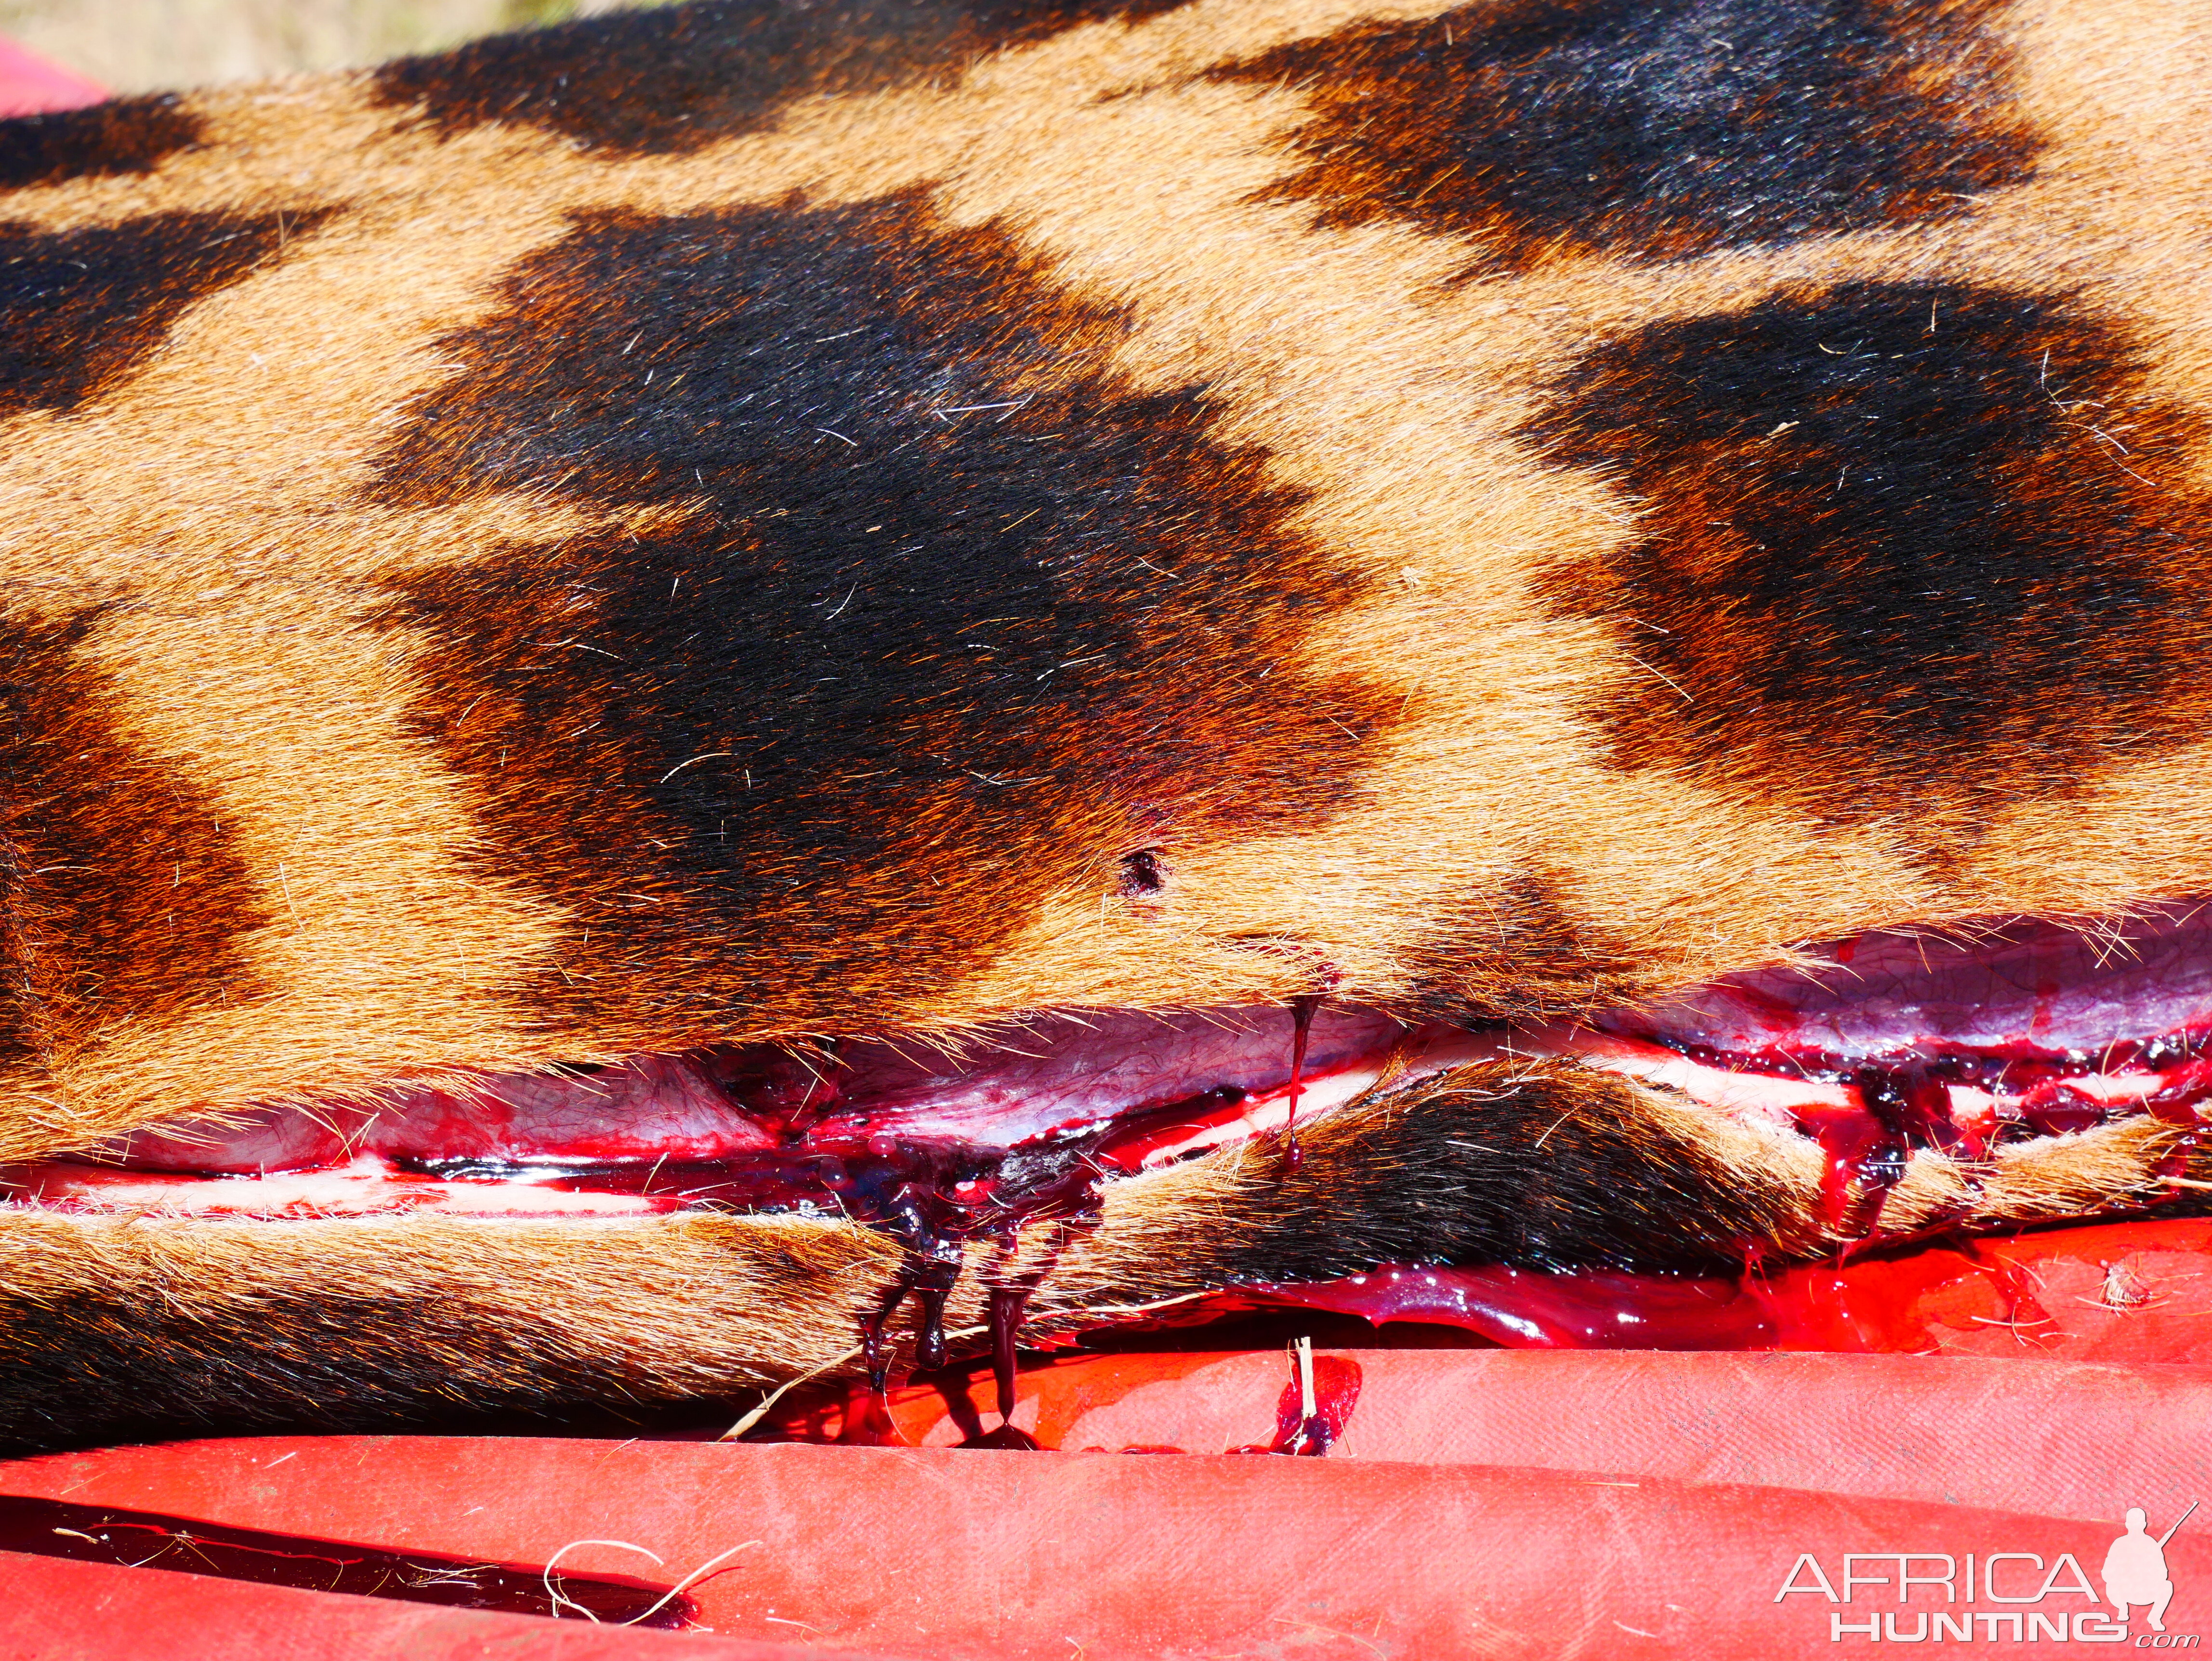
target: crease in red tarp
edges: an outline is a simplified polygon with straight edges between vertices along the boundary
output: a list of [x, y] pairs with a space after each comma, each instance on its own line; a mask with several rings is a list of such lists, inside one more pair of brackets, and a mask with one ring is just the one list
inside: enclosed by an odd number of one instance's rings
[[[682, 1646], [804, 1638], [834, 1652], [939, 1661], [1082, 1655], [1089, 1661], [1183, 1656], [1770, 1657], [1835, 1653], [1830, 1616], [1858, 1621], [1942, 1607], [1999, 1617], [2034, 1615], [2076, 1641], [2106, 1641], [2112, 1611], [2097, 1579], [2127, 1505], [2143, 1505], [2161, 1531], [2183, 1512], [2171, 1500], [2112, 1485], [2087, 1515], [1668, 1475], [1375, 1459], [1010, 1454], [949, 1450], [416, 1438], [328, 1438], [106, 1450], [0, 1466], [0, 1488], [185, 1513], [219, 1506], [245, 1525], [342, 1537], [374, 1522], [393, 1548], [540, 1561], [616, 1569], [635, 1560], [574, 1542], [629, 1539], [684, 1565], [752, 1541], [733, 1567], [697, 1586], [703, 1635], [633, 1634], [585, 1653], [682, 1656]], [[173, 1661], [208, 1653], [483, 1655], [482, 1628], [442, 1628], [368, 1599], [320, 1597], [310, 1630], [253, 1651], [221, 1651], [173, 1590], [152, 1589], [130, 1630], [85, 1621], [81, 1661], [151, 1652]], [[1679, 1391], [1687, 1358], [1458, 1354], [1421, 1357], [1440, 1366], [1479, 1368], [1456, 1391], [1473, 1408], [1498, 1367], [1609, 1369], [1617, 1421], [1677, 1422], [1686, 1443], [1708, 1439]], [[2185, 1527], [2168, 1546], [2170, 1632], [2198, 1634], [2212, 1619], [2212, 1528]], [[2009, 1463], [2031, 1494], [2036, 1448], [2015, 1457], [1978, 1442], [1986, 1421], [1959, 1423], [1892, 1469], [1923, 1485], [1979, 1457]], [[76, 1619], [50, 1571], [89, 1567], [41, 1561], [0, 1600], [0, 1653], [42, 1619]], [[1850, 1373], [1853, 1358], [1772, 1356], [1731, 1360], [1773, 1369], [1771, 1398], [1784, 1401], [1812, 1370]], [[228, 1613], [318, 1595], [210, 1583], [205, 1609]], [[1923, 1589], [1948, 1555], [1954, 1594], [1971, 1554], [1975, 1597], [1942, 1602]], [[337, 1646], [337, 1634], [384, 1634], [404, 1618], [413, 1647]], [[1924, 1594], [1898, 1603], [1899, 1555], [1912, 1554]], [[1892, 1358], [1892, 1365], [1996, 1374], [1995, 1364]], [[1594, 1421], [1583, 1445], [1591, 1463], [1620, 1455]], [[1842, 1585], [1850, 1553], [1858, 1579], [1850, 1604], [1819, 1592]], [[535, 1622], [549, 1646], [576, 1623]], [[2166, 1446], [2181, 1454], [2188, 1426], [2175, 1424]], [[2094, 1481], [2086, 1448], [2073, 1480]]]

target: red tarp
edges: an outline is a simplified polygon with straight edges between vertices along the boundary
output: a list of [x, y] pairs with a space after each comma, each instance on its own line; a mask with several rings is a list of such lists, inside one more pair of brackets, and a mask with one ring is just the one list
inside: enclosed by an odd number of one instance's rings
[[[695, 1592], [709, 1637], [635, 1633], [513, 1615], [460, 1615], [395, 1603], [26, 1558], [7, 1561], [0, 1637], [10, 1656], [464, 1656], [514, 1652], [601, 1655], [763, 1654], [761, 1641], [803, 1638], [845, 1654], [939, 1658], [1603, 1656], [1770, 1657], [1831, 1650], [1830, 1621], [1966, 1612], [2040, 1614], [2047, 1623], [2109, 1612], [2074, 1589], [2094, 1583], [2117, 1523], [1944, 1501], [1942, 1473], [2000, 1465], [2027, 1492], [2051, 1435], [1988, 1441], [1993, 1405], [1953, 1427], [1922, 1414], [1919, 1391], [1882, 1390], [1816, 1466], [1905, 1471], [1905, 1498], [1638, 1474], [1645, 1463], [1692, 1469], [1711, 1421], [1682, 1387], [1696, 1366], [1615, 1357], [1582, 1433], [1587, 1469], [1255, 1457], [1032, 1454], [951, 1450], [391, 1438], [216, 1442], [55, 1457], [0, 1472], [9, 1488], [332, 1537], [372, 1533], [384, 1544], [541, 1562], [578, 1539], [629, 1540], [659, 1553], [673, 1575], [752, 1541]], [[1942, 1603], [1928, 1559], [1910, 1603], [1895, 1602], [1895, 1570], [1869, 1554], [1948, 1554], [1958, 1591], [1964, 1555], [2002, 1553], [1994, 1591], [2027, 1599], [2058, 1569], [2056, 1591], [2037, 1602]], [[2167, 1547], [2176, 1597], [2167, 1626], [2185, 1634], [2212, 1605], [2212, 1526]], [[1467, 1402], [1479, 1395], [1494, 1358], [1458, 1355], [1425, 1382]], [[644, 1560], [605, 1546], [567, 1553], [563, 1566], [631, 1572]], [[1816, 1585], [1842, 1586], [1845, 1553], [1859, 1554], [1854, 1602], [1831, 1604]], [[2212, 1382], [2197, 1375], [2166, 1384], [2168, 1405], [2196, 1406]], [[2162, 1491], [2203, 1473], [2169, 1429], [2179, 1466], [2157, 1479]], [[1975, 1391], [1947, 1380], [1957, 1362], [1926, 1362], [1948, 1406]], [[1777, 1412], [1805, 1364], [1785, 1359], [1772, 1365]], [[1796, 1573], [1811, 1593], [1775, 1598], [1804, 1553], [1820, 1567]], [[2088, 1482], [2094, 1454], [2076, 1448], [2064, 1462], [2076, 1484]], [[2094, 1402], [2094, 1381], [2068, 1367], [2075, 1405]], [[1615, 1450], [1611, 1429], [1643, 1424], [1641, 1445]], [[2073, 1427], [2095, 1441], [2101, 1426], [2089, 1406]], [[2136, 1412], [2160, 1416], [2117, 1373]]]

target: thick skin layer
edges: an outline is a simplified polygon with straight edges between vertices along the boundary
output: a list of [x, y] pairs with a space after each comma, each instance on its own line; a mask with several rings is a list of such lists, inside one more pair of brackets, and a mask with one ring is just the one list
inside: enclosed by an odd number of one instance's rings
[[[10, 1223], [10, 1283], [0, 1349], [9, 1387], [0, 1439], [14, 1448], [246, 1426], [343, 1429], [599, 1403], [621, 1412], [856, 1365], [857, 1332], [900, 1266], [901, 1248], [881, 1231], [827, 1219], [689, 1214], [647, 1220], [364, 1219], [278, 1223], [48, 1214]], [[1289, 1173], [1272, 1138], [1106, 1186], [1099, 1223], [1067, 1242], [1030, 1312], [1032, 1335], [1111, 1323], [1117, 1313], [1240, 1281], [1334, 1279], [1385, 1262], [1455, 1261], [1698, 1270], [1740, 1265], [1747, 1246], [1777, 1260], [1820, 1250], [1821, 1158], [1801, 1140], [1726, 1125], [1667, 1096], [1577, 1068], [1532, 1075], [1525, 1066], [1492, 1065], [1444, 1074], [1319, 1121], [1304, 1135], [1304, 1161]], [[1951, 1160], [1923, 1152], [1885, 1211], [1893, 1230], [1939, 1222], [1969, 1229], [2070, 1216], [2118, 1201], [2154, 1202], [2172, 1129], [2142, 1120], [2005, 1153], [1974, 1187]], [[972, 1351], [986, 1329], [986, 1277], [1004, 1267], [994, 1244], [975, 1241], [945, 1319]], [[1051, 1230], [1029, 1230], [1013, 1273], [1042, 1268]]]

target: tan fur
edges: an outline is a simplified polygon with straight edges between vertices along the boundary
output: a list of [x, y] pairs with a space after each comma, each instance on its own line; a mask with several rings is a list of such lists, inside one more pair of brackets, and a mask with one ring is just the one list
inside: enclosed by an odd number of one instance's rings
[[[1647, 513], [1603, 473], [1561, 466], [1526, 431], [1570, 359], [1655, 322], [1740, 313], [1776, 295], [1875, 278], [2069, 293], [2124, 323], [2149, 369], [2144, 394], [2212, 418], [2212, 11], [2045, 0], [1998, 8], [2023, 114], [2046, 143], [2033, 176], [1947, 218], [1667, 261], [1567, 253], [1530, 271], [1468, 276], [1469, 244], [1397, 222], [1332, 227], [1283, 194], [1309, 92], [1208, 76], [1229, 61], [1437, 6], [1200, 2], [1143, 21], [1080, 26], [914, 86], [797, 98], [772, 125], [672, 155], [602, 154], [520, 121], [439, 137], [343, 75], [191, 99], [207, 137], [151, 169], [24, 188], [0, 215], [40, 233], [123, 225], [159, 212], [331, 214], [244, 279], [198, 301], [133, 371], [80, 410], [15, 416], [0, 447], [0, 594], [14, 624], [89, 619], [70, 656], [112, 699], [118, 735], [210, 802], [258, 898], [240, 996], [90, 1016], [26, 986], [69, 981], [76, 941], [32, 908], [6, 921], [31, 1056], [0, 1075], [0, 1160], [51, 1156], [134, 1128], [264, 1103], [368, 1099], [377, 1086], [815, 1033], [946, 1040], [1039, 1009], [1184, 1009], [1328, 993], [1347, 1001], [1568, 1015], [1788, 956], [1805, 940], [2021, 914], [2109, 918], [2212, 889], [2212, 751], [2201, 739], [2112, 753], [2094, 777], [2008, 776], [2000, 802], [1943, 786], [1915, 812], [1831, 814], [1824, 782], [1618, 766], [1590, 712], [1607, 697], [1670, 707], [1690, 696], [1638, 658], [1636, 624], [1563, 612], [1577, 563], [1617, 556]], [[1006, 226], [1055, 283], [1126, 317], [1105, 353], [1129, 395], [1205, 386], [1223, 442], [1263, 449], [1267, 480], [1303, 494], [1290, 524], [1354, 599], [1312, 627], [1297, 662], [1228, 661], [1219, 673], [1341, 677], [1367, 689], [1371, 756], [1348, 803], [1305, 828], [1177, 840], [1169, 891], [1138, 900], [1111, 891], [1128, 805], [1102, 796], [1069, 819], [1085, 879], [978, 891], [1013, 924], [986, 959], [945, 974], [885, 929], [835, 997], [767, 993], [742, 1023], [666, 964], [589, 1022], [544, 1015], [538, 988], [633, 972], [525, 869], [423, 722], [443, 643], [391, 614], [386, 584], [481, 567], [527, 545], [549, 569], [595, 538], [698, 522], [703, 502], [603, 508], [556, 493], [489, 490], [420, 508], [376, 498], [372, 476], [398, 429], [467, 373], [444, 353], [504, 305], [499, 284], [594, 209], [671, 216], [748, 204], [866, 203], [913, 189], [947, 227]], [[16, 1216], [0, 1223], [0, 1281], [52, 1309], [94, 1287], [124, 1324], [149, 1309], [228, 1332], [300, 1294], [445, 1303], [489, 1329], [537, 1333], [577, 1388], [659, 1398], [756, 1383], [833, 1363], [896, 1265], [896, 1249], [862, 1228], [765, 1219], [552, 1226], [437, 1222], [273, 1225]], [[1067, 1246], [1039, 1312], [1140, 1302], [1218, 1283], [1226, 1265], [1194, 1219], [1264, 1213], [1255, 1153], [1232, 1151], [1109, 1190], [1104, 1225]], [[1987, 1173], [1923, 1154], [1889, 1205], [1897, 1226], [2015, 1224], [2142, 1201], [2172, 1134], [2145, 1123], [2008, 1153]], [[1608, 1084], [1603, 1100], [1651, 1142], [1698, 1141], [1771, 1199], [1769, 1238], [1784, 1252], [1819, 1250], [1816, 1155]], [[534, 1364], [460, 1345], [439, 1357], [457, 1401], [495, 1401]], [[2166, 493], [2212, 488], [2203, 445], [2134, 461]], [[646, 872], [641, 904], [668, 908], [704, 965], [730, 946], [684, 919], [690, 897]], [[1532, 879], [1577, 949], [1528, 947]], [[1328, 1151], [1387, 1098], [1314, 1134]], [[893, 905], [905, 870], [896, 859], [867, 878]], [[954, 1300], [955, 1325], [980, 1318], [974, 1275]]]
[[[164, 745], [256, 837], [255, 876], [288, 921], [266, 947], [267, 1002], [214, 1023], [106, 1034], [14, 1082], [21, 1122], [59, 1125], [13, 1142], [18, 1156], [196, 1109], [385, 1079], [403, 1068], [529, 1066], [744, 1036], [683, 1025], [532, 1042], [483, 991], [509, 962], [544, 961], [557, 920], [441, 870], [436, 849], [470, 830], [441, 800], [437, 764], [387, 733], [409, 687], [404, 654], [349, 633], [349, 584], [404, 562], [466, 559], [531, 503], [471, 503], [474, 523], [428, 521], [393, 545], [345, 504], [350, 465], [437, 368], [430, 348], [498, 271], [557, 229], [562, 208], [865, 197], [927, 178], [960, 218], [1012, 215], [1067, 277], [1135, 301], [1140, 326], [1119, 356], [1131, 375], [1164, 386], [1194, 370], [1238, 396], [1241, 422], [1317, 500], [1306, 515], [1340, 559], [1383, 575], [1403, 598], [1340, 618], [1314, 655], [1383, 678], [1414, 719], [1393, 735], [1370, 809], [1314, 836], [1224, 845], [1182, 867], [1174, 899], [1141, 919], [1086, 896], [1046, 905], [987, 974], [870, 1013], [870, 1025], [923, 1029], [1052, 1005], [1183, 1007], [1304, 989], [1297, 967], [1237, 942], [1294, 935], [1343, 968], [1346, 995], [1402, 995], [1404, 945], [1440, 907], [1540, 860], [1578, 916], [1638, 964], [1619, 994], [1771, 959], [1791, 940], [2014, 910], [2100, 914], [2205, 884], [2196, 751], [2125, 769], [2095, 787], [2110, 815], [2032, 795], [1990, 825], [1947, 881], [1913, 869], [1911, 827], [1816, 828], [1797, 810], [1591, 768], [1571, 706], [1595, 684], [1642, 674], [1611, 639], [1530, 615], [1522, 595], [1548, 564], [1613, 535], [1633, 512], [1591, 482], [1546, 472], [1506, 435], [1528, 376], [1547, 373], [1563, 342], [1650, 316], [1743, 304], [1781, 279], [1844, 271], [1934, 271], [2098, 284], [2160, 338], [2159, 358], [2193, 404], [2209, 379], [2192, 224], [2203, 49], [2181, 13], [2100, 33], [2077, 8], [2018, 9], [2009, 28], [2063, 146], [2050, 175], [1944, 233], [1878, 234], [1649, 273], [1573, 271], [1514, 289], [1442, 289], [1454, 251], [1409, 233], [1314, 231], [1296, 205], [1245, 202], [1283, 163], [1270, 139], [1297, 119], [1297, 97], [1173, 82], [1216, 57], [1332, 27], [1339, 15], [1204, 5], [1132, 30], [1103, 24], [976, 68], [957, 91], [837, 101], [678, 161], [592, 164], [550, 141], [493, 129], [441, 145], [391, 132], [344, 79], [204, 100], [220, 142], [155, 173], [21, 192], [9, 214], [52, 227], [109, 222], [158, 207], [355, 207], [301, 255], [206, 302], [97, 419], [20, 419], [5, 464], [17, 606], [144, 593], [156, 546], [166, 604], [90, 654], [122, 681]], [[316, 681], [350, 689], [327, 704], [265, 655], [286, 627], [312, 631]], [[2156, 145], [2131, 144], [2082, 83], [2130, 88], [2128, 110], [2156, 112]], [[321, 1000], [367, 970], [389, 1013], [340, 1023]]]
[[[6, 1232], [9, 1294], [54, 1311], [33, 1331], [0, 1332], [0, 1365], [12, 1374], [12, 1418], [70, 1420], [113, 1436], [153, 1423], [350, 1426], [422, 1411], [474, 1412], [588, 1400], [622, 1412], [857, 1368], [856, 1332], [900, 1266], [896, 1244], [861, 1226], [789, 1216], [535, 1222], [447, 1219], [232, 1222], [143, 1217], [16, 1219]], [[975, 1242], [945, 1317], [956, 1342], [987, 1331], [986, 1279], [1048, 1276], [1026, 1326], [1031, 1341], [1174, 1308], [1195, 1295], [1278, 1272], [1285, 1280], [1352, 1272], [1389, 1255], [1394, 1238], [1346, 1192], [1377, 1169], [1430, 1204], [1485, 1202], [1463, 1180], [1391, 1171], [1390, 1123], [1410, 1102], [1384, 1091], [1316, 1124], [1307, 1135], [1308, 1175], [1287, 1181], [1273, 1148], [1246, 1144], [1107, 1188], [1099, 1222], [1067, 1233], [1050, 1223], [1027, 1227], [1015, 1252]], [[1449, 1097], [1467, 1140], [1499, 1139], [1498, 1110], [1540, 1103], [1553, 1159], [1571, 1159], [1597, 1126], [1616, 1129], [1643, 1157], [1710, 1159], [1743, 1198], [1741, 1240], [1778, 1261], [1833, 1245], [1818, 1229], [1820, 1159], [1798, 1139], [1722, 1124], [1674, 1098], [1567, 1068], [1549, 1080], [1497, 1068], [1466, 1070], [1410, 1094]], [[1992, 1169], [1969, 1171], [1923, 1151], [1888, 1202], [1892, 1230], [2018, 1227], [2159, 1194], [2154, 1170], [2175, 1132], [2140, 1121], [2004, 1151]], [[1663, 1199], [1591, 1189], [1565, 1197], [1595, 1217], [1665, 1226]], [[1504, 1207], [1545, 1153], [1508, 1143], [1490, 1177]], [[107, 1368], [76, 1372], [67, 1357], [106, 1355]], [[915, 1334], [903, 1318], [893, 1329], [902, 1351]]]

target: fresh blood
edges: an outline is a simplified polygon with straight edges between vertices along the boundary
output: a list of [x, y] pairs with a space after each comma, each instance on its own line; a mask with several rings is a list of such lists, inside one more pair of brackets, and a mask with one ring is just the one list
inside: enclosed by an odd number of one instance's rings
[[1310, 1415], [1304, 1412], [1304, 1390], [1295, 1376], [1278, 1398], [1275, 1433], [1270, 1444], [1244, 1445], [1230, 1451], [1234, 1453], [1322, 1457], [1342, 1435], [1358, 1400], [1364, 1378], [1359, 1363], [1347, 1357], [1322, 1355], [1311, 1358], [1315, 1411]]
[[1322, 1002], [1321, 996], [1308, 995], [1291, 999], [1293, 1029], [1291, 1069], [1288, 1087], [1289, 1108], [1283, 1131], [1284, 1148], [1283, 1164], [1286, 1170], [1296, 1170], [1303, 1164], [1303, 1153], [1295, 1135], [1298, 1107], [1304, 1091], [1304, 1073], [1313, 1019]]
[[[1802, 1046], [1775, 1044], [1748, 1052], [1726, 1050], [1624, 1026], [1617, 1034], [1680, 1054], [1698, 1065], [1730, 1072], [1846, 1086], [1851, 1104], [1793, 1106], [1793, 1122], [1823, 1150], [1826, 1221], [1837, 1236], [1852, 1239], [1875, 1237], [1887, 1196], [1904, 1177], [1914, 1151], [1929, 1148], [1961, 1158], [1970, 1176], [1997, 1140], [2075, 1134], [2120, 1116], [2146, 1112], [2182, 1131], [2166, 1160], [2177, 1173], [2205, 1129], [2199, 1105], [2212, 1098], [2212, 1032], [2193, 1030], [2087, 1050], [2053, 1050], [2023, 1043], [1990, 1049], [1957, 1050], [1936, 1046], [1872, 1058], [1845, 1056]], [[2102, 1074], [2155, 1077], [2158, 1087], [2141, 1098], [2103, 1101], [2075, 1081]], [[1983, 1090], [1996, 1098], [1990, 1124], [1960, 1123], [1952, 1111], [1949, 1092], [1954, 1085]]]
[[1031, 1291], [1028, 1287], [996, 1286], [989, 1289], [988, 1300], [992, 1353], [997, 1409], [1003, 1422], [1010, 1421], [1016, 1403], [1017, 1339]]

